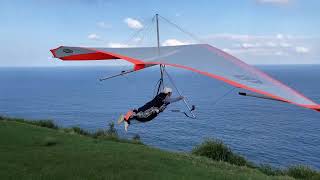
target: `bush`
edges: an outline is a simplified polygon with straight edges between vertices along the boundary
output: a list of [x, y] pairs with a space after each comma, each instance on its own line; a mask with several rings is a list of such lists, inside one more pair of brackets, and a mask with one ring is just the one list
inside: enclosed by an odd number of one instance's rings
[[136, 144], [140, 144], [143, 145], [143, 143], [142, 142], [139, 134], [136, 134], [132, 137], [132, 141], [131, 142]]
[[58, 129], [58, 126], [54, 124], [55, 123], [51, 120], [32, 120], [34, 121], [27, 120], [20, 118], [9, 118], [1, 116], [0, 115], [0, 120], [8, 120], [22, 123], [31, 124], [37, 126], [49, 128], [54, 129]]
[[242, 156], [235, 154], [231, 152], [230, 157], [229, 155], [229, 159], [230, 160], [226, 161], [232, 164], [234, 164], [240, 166], [246, 166], [248, 163], [246, 159]]
[[72, 128], [63, 128], [62, 131], [66, 133], [69, 133], [70, 134], [74, 132]]
[[92, 136], [93, 138], [97, 138], [106, 136], [106, 132], [104, 130], [100, 129], [98, 130], [92, 134]]
[[109, 123], [109, 127], [106, 131], [106, 134], [109, 136], [118, 137], [118, 134], [116, 128], [115, 130], [115, 125], [112, 121], [112, 123]]
[[70, 128], [76, 133], [80, 135], [82, 135], [86, 136], [90, 135], [90, 133], [86, 131], [79, 127], [75, 126], [75, 127]]
[[258, 168], [257, 166], [258, 170], [259, 170], [263, 173], [269, 176], [278, 176], [286, 174], [280, 169], [276, 168], [275, 168], [270, 165], [266, 164], [264, 164], [260, 165]]
[[132, 140], [136, 141], [140, 141], [140, 135], [139, 134], [135, 134], [132, 138]]
[[31, 121], [31, 124], [36, 125], [42, 127], [44, 127], [54, 129], [58, 129], [58, 126], [53, 123], [53, 121], [49, 120], [41, 120], [37, 121]]
[[319, 177], [319, 174], [314, 170], [313, 170], [309, 167], [301, 165], [296, 165], [298, 166], [292, 166], [287, 169], [286, 172], [287, 175], [295, 178], [302, 179], [312, 179], [310, 178], [314, 177], [318, 175]]
[[58, 142], [56, 138], [50, 137], [46, 137], [44, 140], [43, 145], [46, 146], [53, 146], [57, 144], [58, 144]]
[[90, 135], [94, 138], [102, 138], [110, 140], [117, 141], [119, 140], [118, 135], [118, 133], [113, 122], [111, 123], [109, 123], [109, 128], [107, 130], [103, 130], [101, 129]]
[[229, 162], [229, 163], [241, 166], [244, 166], [248, 164], [247, 160], [241, 156], [233, 153], [230, 148], [223, 144], [224, 143], [220, 140], [212, 139], [208, 139], [201, 144], [197, 146], [192, 150], [192, 154], [202, 156], [204, 156], [216, 161], [222, 161]]

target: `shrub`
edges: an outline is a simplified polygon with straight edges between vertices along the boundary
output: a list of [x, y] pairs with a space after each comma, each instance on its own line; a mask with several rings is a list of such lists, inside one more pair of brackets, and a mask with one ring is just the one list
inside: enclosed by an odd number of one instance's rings
[[109, 123], [109, 127], [106, 131], [106, 134], [109, 136], [118, 137], [118, 134], [116, 128], [115, 130], [115, 125], [112, 121], [112, 123]]
[[104, 130], [100, 129], [98, 130], [92, 134], [92, 136], [93, 138], [97, 138], [106, 136], [106, 132]]
[[79, 127], [75, 126], [75, 127], [70, 128], [76, 133], [80, 135], [82, 135], [86, 136], [90, 135], [90, 133], [86, 131]]
[[42, 127], [44, 127], [54, 129], [58, 129], [58, 126], [53, 123], [53, 121], [49, 120], [41, 120], [37, 121], [31, 121], [31, 124], [36, 125]]
[[139, 134], [135, 134], [132, 138], [132, 140], [136, 141], [140, 141], [140, 135]]
[[138, 144], [144, 145], [143, 144], [142, 142], [139, 134], [135, 134], [132, 138], [131, 143]]
[[119, 140], [117, 130], [116, 131], [115, 126], [113, 122], [111, 123], [109, 123], [109, 128], [106, 130], [99, 129], [99, 130], [92, 134], [90, 135], [94, 138], [102, 138], [110, 140], [118, 141]]
[[58, 126], [54, 124], [55, 123], [51, 120], [32, 120], [34, 121], [27, 120], [20, 118], [8, 118], [1, 116], [0, 115], [0, 120], [8, 120], [22, 123], [35, 125], [36, 126], [44, 127], [54, 129], [58, 129]]
[[248, 164], [247, 160], [241, 156], [233, 153], [229, 147], [223, 144], [224, 143], [220, 140], [212, 139], [208, 139], [201, 144], [197, 146], [192, 150], [192, 154], [198, 155], [200, 156], [204, 156], [216, 161], [222, 161], [229, 162], [229, 163], [241, 166], [244, 166]]
[[232, 164], [234, 164], [240, 166], [244, 166], [248, 164], [246, 159], [242, 156], [235, 154], [231, 152], [230, 156], [229, 154], [229, 159], [230, 160], [226, 161]]
[[63, 132], [68, 133], [73, 133], [74, 132], [72, 128], [63, 128]]
[[314, 176], [319, 175], [315, 170], [313, 170], [309, 167], [301, 165], [296, 165], [298, 166], [292, 166], [287, 169], [286, 172], [287, 175], [295, 178], [302, 179], [310, 179]]
[[272, 166], [267, 164], [264, 164], [260, 165], [258, 168], [257, 166], [258, 170], [259, 170], [263, 173], [270, 176], [278, 176], [286, 174], [281, 170], [282, 169], [272, 167]]
[[46, 146], [53, 146], [57, 144], [58, 144], [58, 142], [56, 138], [50, 137], [46, 137], [43, 142], [43, 145]]

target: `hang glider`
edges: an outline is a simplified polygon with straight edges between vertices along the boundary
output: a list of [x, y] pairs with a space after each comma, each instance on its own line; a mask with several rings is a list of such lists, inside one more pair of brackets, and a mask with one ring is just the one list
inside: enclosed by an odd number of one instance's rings
[[[120, 59], [128, 61], [134, 65], [133, 70], [123, 72], [117, 75], [105, 78], [103, 79], [108, 79], [140, 70], [151, 66], [160, 65], [161, 79], [165, 71], [164, 66], [171, 66], [186, 69], [227, 83], [235, 87], [245, 89], [253, 92], [257, 94], [250, 94], [243, 92], [239, 92], [240, 95], [273, 100], [289, 103], [299, 106], [315, 110], [320, 112], [320, 105], [314, 102], [296, 91], [276, 80], [254, 67], [247, 64], [235, 57], [221, 50], [207, 44], [198, 44], [160, 47], [159, 32], [159, 17], [182, 32], [187, 34], [195, 39], [197, 39], [193, 34], [186, 31], [176, 24], [157, 14], [152, 18], [152, 22], [156, 21], [157, 39], [157, 47], [114, 48], [98, 48], [76, 47], [61, 46], [55, 49], [50, 50], [55, 58], [67, 61], [82, 60], [101, 60]], [[195, 118], [193, 113], [194, 105], [192, 109], [184, 99], [185, 104], [193, 118]], [[173, 80], [167, 75], [172, 83]], [[176, 88], [177, 92], [180, 94], [179, 90]]]
[[133, 71], [137, 71], [155, 65], [163, 65], [186, 69], [224, 82], [236, 87], [252, 91], [258, 95], [252, 95], [245, 93], [238, 93], [241, 95], [259, 97], [280, 101], [315, 110], [320, 112], [320, 105], [314, 102], [291, 88], [272, 78], [270, 76], [256, 68], [247, 64], [235, 57], [219, 49], [207, 44], [193, 44], [191, 45], [170, 46], [160, 47], [145, 47], [123, 48], [97, 48], [75, 47], [62, 46], [51, 50], [54, 57], [66, 61], [89, 60], [101, 60], [120, 59], [128, 61], [134, 65]]

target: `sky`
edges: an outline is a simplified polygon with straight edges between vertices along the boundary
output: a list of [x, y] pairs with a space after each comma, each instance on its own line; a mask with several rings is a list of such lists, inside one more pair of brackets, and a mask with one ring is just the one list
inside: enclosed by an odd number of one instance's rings
[[49, 50], [62, 45], [71, 46], [104, 47], [131, 47], [156, 45], [155, 23], [151, 20], [156, 13], [176, 24], [185, 31], [192, 33], [192, 37], [169, 24], [164, 19], [160, 18], [160, 42], [162, 46], [201, 43], [207, 43], [219, 48], [233, 55], [250, 64], [320, 64], [320, 1], [316, 0], [201, 0], [194, 1], [190, 0], [163, 0], [159, 1], [149, 0], [71, 0], [67, 1], [61, 0], [31, 0], [27, 1], [17, 0], [0, 0], [0, 52], [0, 66], [4, 67], [11, 66], [53, 66], [88, 65], [125, 65], [120, 61], [80, 62], [63, 62], [53, 58]]

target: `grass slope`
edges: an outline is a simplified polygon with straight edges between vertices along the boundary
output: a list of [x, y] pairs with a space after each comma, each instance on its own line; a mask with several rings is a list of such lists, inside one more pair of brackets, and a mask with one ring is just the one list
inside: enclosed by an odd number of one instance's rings
[[245, 167], [241, 167], [222, 162], [215, 162], [203, 157], [199, 157], [186, 154], [168, 152], [142, 145], [129, 143], [116, 142], [108, 140], [96, 139], [75, 134], [68, 134], [62, 131], [40, 127], [19, 122], [2, 120], [0, 123], [0, 179], [292, 179], [288, 177], [279, 177], [267, 176], [259, 171]]

